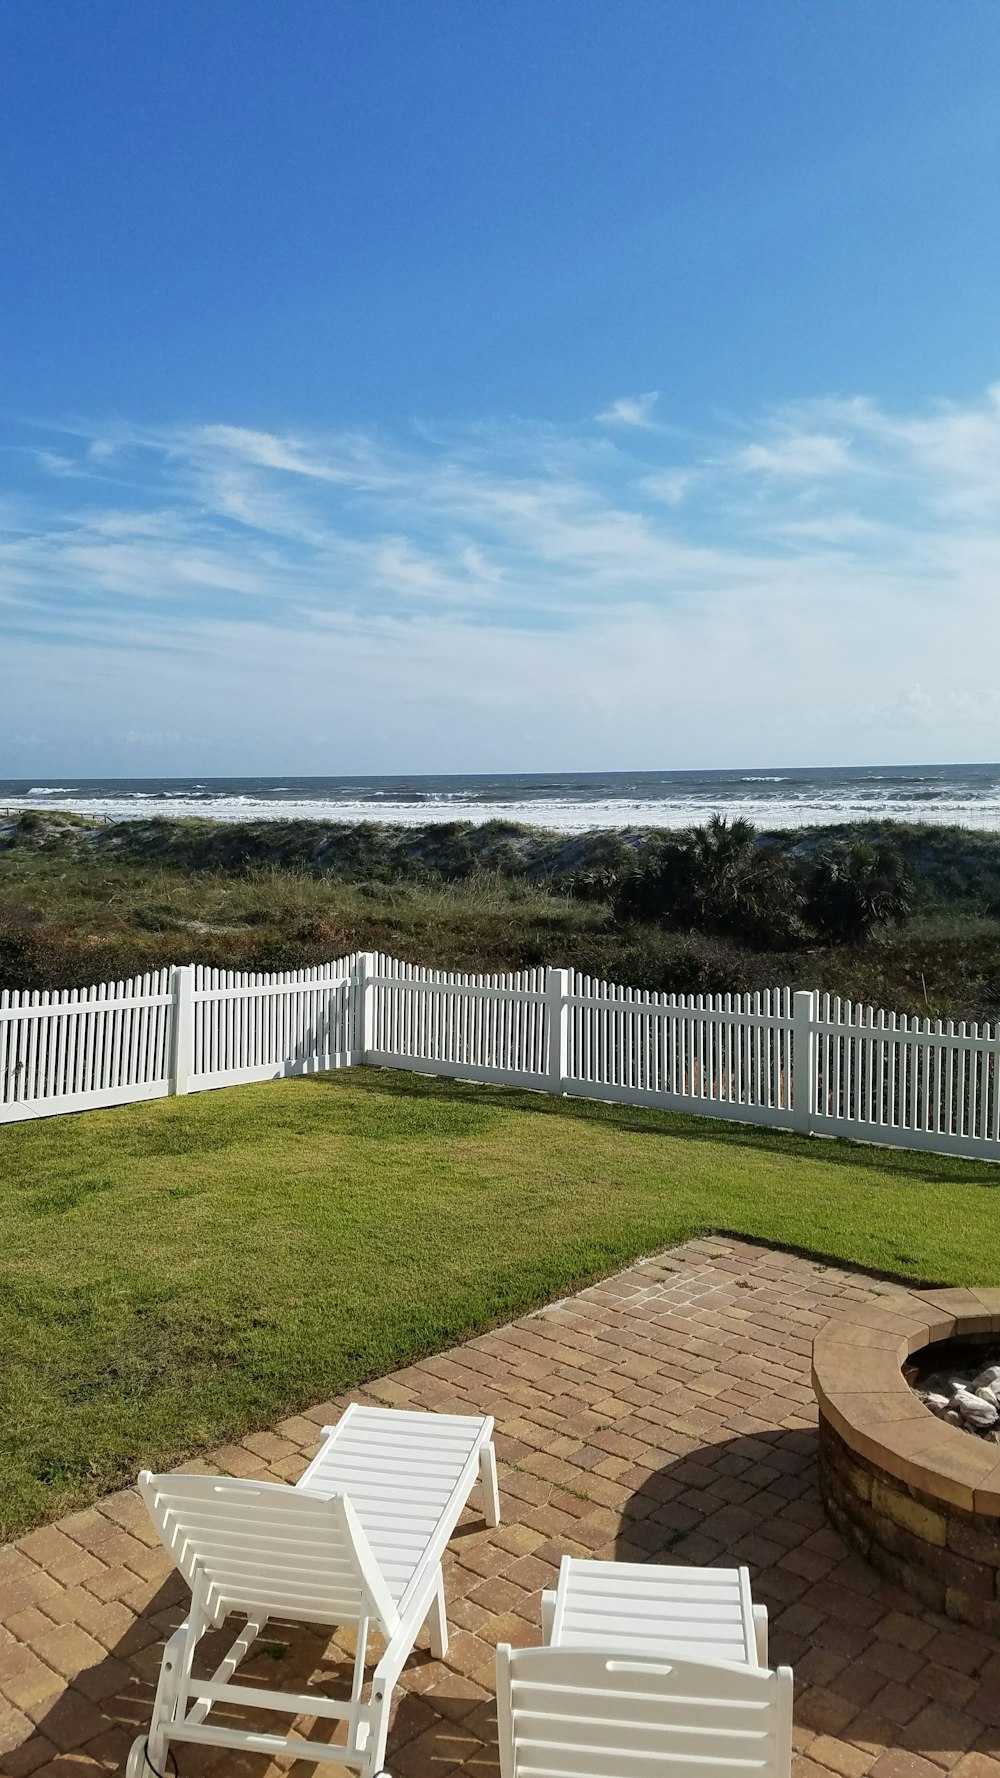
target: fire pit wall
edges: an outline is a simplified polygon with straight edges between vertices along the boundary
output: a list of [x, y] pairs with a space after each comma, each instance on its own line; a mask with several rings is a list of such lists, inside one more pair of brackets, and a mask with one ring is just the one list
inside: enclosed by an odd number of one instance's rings
[[821, 1486], [829, 1515], [843, 1536], [880, 1572], [933, 1609], [962, 1622], [1000, 1635], [1000, 1446], [941, 1421], [923, 1404], [903, 1377], [901, 1367], [907, 1357], [936, 1341], [1000, 1334], [1000, 1290], [899, 1291], [883, 1304], [863, 1304], [826, 1325], [813, 1344], [813, 1381], [820, 1413], [819, 1461]]

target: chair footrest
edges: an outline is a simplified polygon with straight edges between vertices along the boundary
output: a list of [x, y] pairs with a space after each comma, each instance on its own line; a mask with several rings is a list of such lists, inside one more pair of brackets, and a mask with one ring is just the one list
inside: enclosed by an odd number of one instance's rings
[[240, 1751], [255, 1752], [271, 1755], [282, 1754], [319, 1761], [363, 1766], [367, 1758], [366, 1752], [355, 1744], [344, 1746], [297, 1737], [240, 1729], [235, 1736], [232, 1728], [204, 1723], [186, 1727], [182, 1724], [172, 1725], [169, 1732], [169, 1740], [212, 1746], [223, 1746]]
[[297, 1694], [210, 1680], [192, 1680], [186, 1690], [185, 1703], [203, 1700], [232, 1702], [250, 1708], [283, 1711], [291, 1715], [300, 1714], [307, 1697], [309, 1712], [318, 1717], [335, 1720], [346, 1720], [358, 1715], [359, 1706], [355, 1703], [332, 1700], [321, 1695]]

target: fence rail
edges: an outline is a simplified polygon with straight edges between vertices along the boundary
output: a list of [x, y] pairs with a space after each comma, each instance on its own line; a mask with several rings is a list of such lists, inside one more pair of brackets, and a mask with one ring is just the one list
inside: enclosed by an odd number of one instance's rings
[[995, 1027], [913, 1019], [815, 993], [779, 988], [749, 995], [660, 996], [556, 969], [535, 968], [504, 975], [440, 973], [372, 953], [358, 953], [317, 968], [268, 976], [184, 966], [83, 990], [0, 994], [0, 1123], [310, 1072], [366, 1064], [723, 1117], [783, 1128], [1000, 1161], [1000, 1038]]

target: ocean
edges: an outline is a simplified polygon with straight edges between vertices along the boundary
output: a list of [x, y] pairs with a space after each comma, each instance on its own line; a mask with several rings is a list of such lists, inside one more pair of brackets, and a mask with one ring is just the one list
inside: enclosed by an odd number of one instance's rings
[[1000, 764], [710, 771], [308, 777], [92, 779], [67, 777], [64, 782], [0, 779], [0, 809], [60, 809], [114, 820], [160, 816], [197, 816], [217, 820], [303, 819], [405, 823], [508, 820], [570, 833], [594, 828], [681, 827], [705, 821], [713, 812], [746, 817], [763, 829], [818, 825], [875, 818], [960, 825], [978, 829], [1000, 829]]

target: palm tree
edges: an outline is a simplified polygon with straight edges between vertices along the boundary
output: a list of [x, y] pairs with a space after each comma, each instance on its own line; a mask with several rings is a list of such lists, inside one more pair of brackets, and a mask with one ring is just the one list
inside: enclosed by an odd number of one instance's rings
[[800, 933], [798, 913], [802, 889], [777, 849], [761, 844], [754, 825], [741, 817], [732, 821], [715, 813], [705, 825], [661, 841], [654, 857], [622, 884], [616, 901], [617, 911], [625, 917], [655, 919], [676, 929], [692, 929], [766, 947], [795, 942]]
[[716, 812], [704, 826], [692, 831], [690, 838], [695, 864], [695, 880], [698, 905], [695, 922], [702, 930], [722, 934], [767, 947], [795, 941], [798, 932], [798, 910], [802, 892], [782, 853], [772, 845], [763, 844], [753, 823], [741, 817], [731, 821]]
[[808, 882], [805, 914], [820, 934], [836, 941], [858, 943], [870, 936], [877, 926], [906, 918], [912, 907], [912, 888], [903, 860], [890, 846], [856, 841], [843, 844], [817, 859]]

